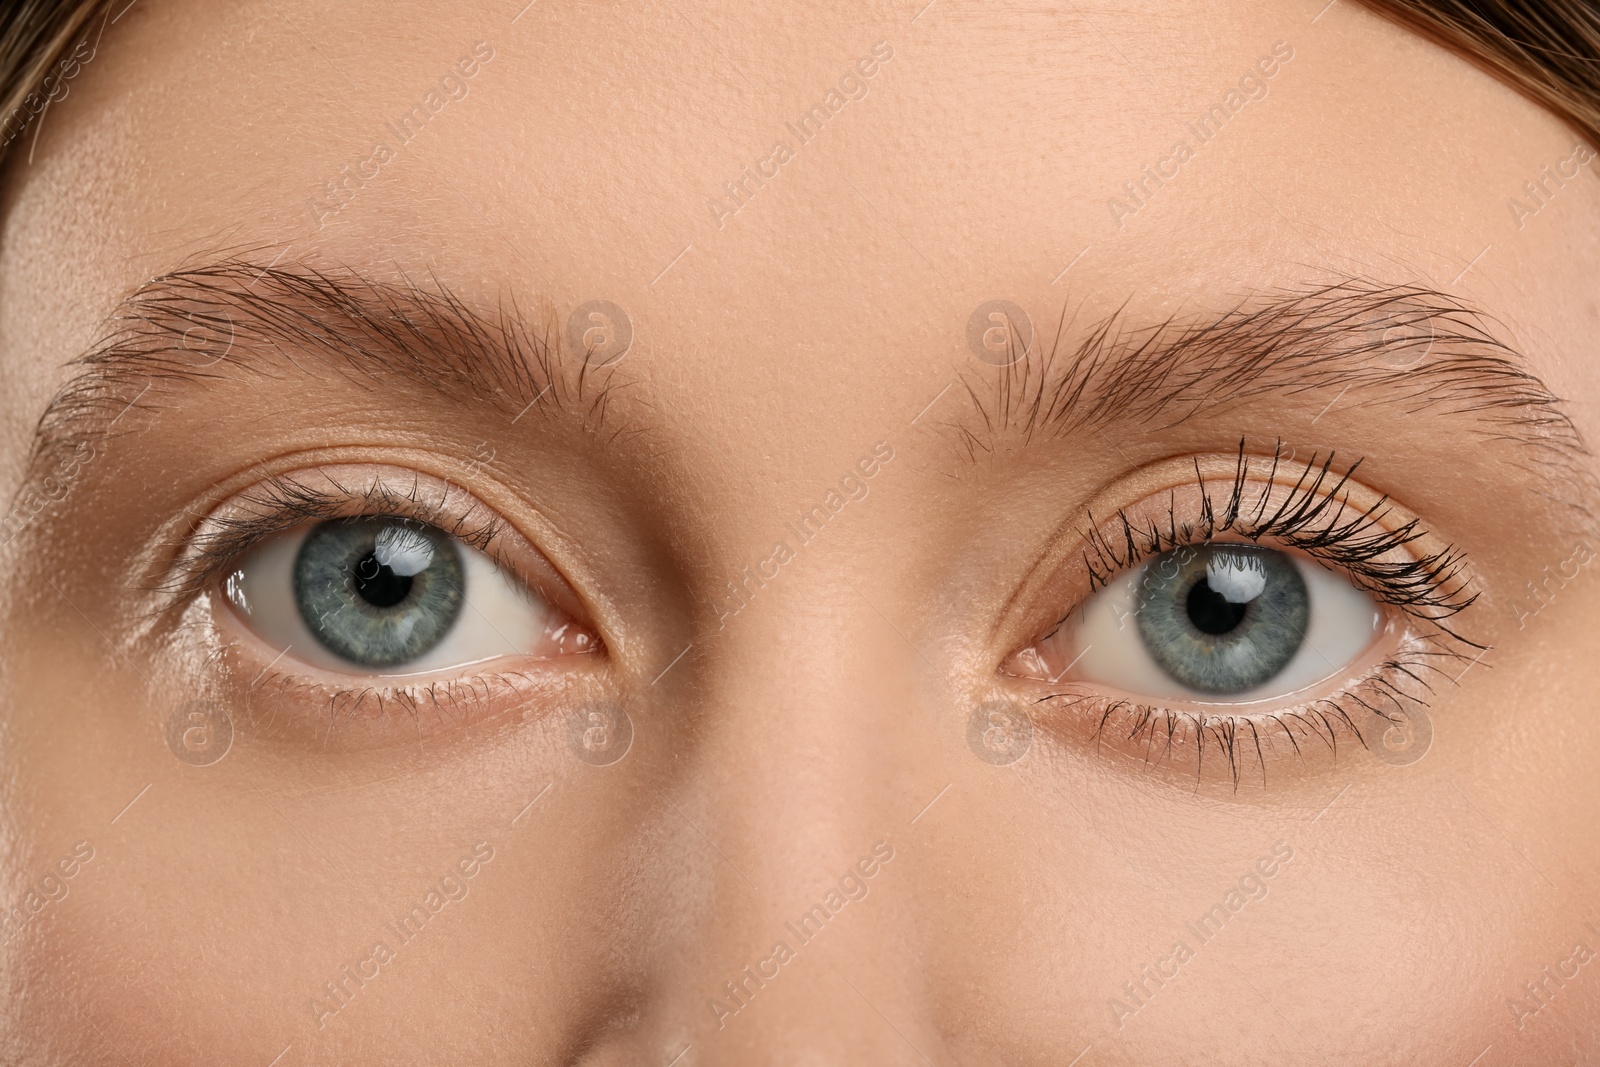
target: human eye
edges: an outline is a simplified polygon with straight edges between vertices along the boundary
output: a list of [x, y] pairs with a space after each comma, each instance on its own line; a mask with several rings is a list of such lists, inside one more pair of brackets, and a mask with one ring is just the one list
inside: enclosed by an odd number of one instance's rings
[[248, 707], [251, 720], [284, 729], [360, 724], [366, 740], [382, 741], [396, 710], [404, 709], [407, 729], [464, 721], [533, 688], [557, 688], [604, 655], [600, 640], [582, 620], [582, 605], [549, 561], [503, 518], [462, 488], [437, 478], [395, 468], [324, 467], [268, 477], [226, 502], [199, 524], [179, 565], [178, 590], [192, 592], [219, 680], [234, 707]]
[[1006, 660], [1004, 671], [1028, 685], [1043, 717], [1084, 725], [1092, 738], [1152, 763], [1193, 760], [1198, 774], [1220, 767], [1237, 788], [1243, 766], [1258, 762], [1263, 776], [1276, 755], [1336, 754], [1343, 742], [1381, 752], [1423, 719], [1438, 680], [1481, 648], [1460, 634], [1457, 617], [1473, 600], [1462, 553], [1437, 541], [1386, 497], [1365, 491], [1354, 479], [1355, 466], [1338, 475], [1331, 455], [1291, 471], [1277, 453], [1270, 460], [1248, 457], [1241, 449], [1231, 478], [1206, 478], [1197, 464], [1192, 483], [1118, 509], [1112, 521], [1090, 524], [1080, 568], [1092, 591], [1046, 632]]
[[1212, 542], [1163, 552], [1117, 578], [1091, 600], [1070, 633], [1060, 636], [1083, 653], [1076, 666], [1084, 679], [1156, 696], [1197, 701], [1251, 702], [1301, 692], [1341, 671], [1371, 645], [1382, 629], [1383, 614], [1373, 597], [1309, 558], [1246, 542]]

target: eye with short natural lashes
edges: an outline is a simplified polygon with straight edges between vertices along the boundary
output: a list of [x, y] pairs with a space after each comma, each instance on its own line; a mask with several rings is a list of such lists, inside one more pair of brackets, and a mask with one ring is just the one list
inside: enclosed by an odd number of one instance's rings
[[396, 469], [329, 467], [268, 476], [204, 519], [157, 590], [169, 611], [197, 601], [209, 607], [195, 637], [212, 642], [221, 658], [238, 662], [251, 677], [243, 698], [272, 705], [274, 715], [316, 701], [333, 725], [357, 714], [381, 722], [393, 706], [415, 718], [424, 706], [460, 721], [469, 705], [488, 705], [580, 662], [604, 653], [601, 641], [582, 621], [570, 591], [557, 590], [554, 570], [529, 565], [539, 555], [503, 518], [470, 493], [446, 481]]

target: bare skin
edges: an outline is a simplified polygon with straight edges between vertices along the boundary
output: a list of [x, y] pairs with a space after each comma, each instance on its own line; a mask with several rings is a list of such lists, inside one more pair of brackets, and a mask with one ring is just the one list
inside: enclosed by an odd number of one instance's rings
[[[1600, 854], [1589, 815], [1598, 803], [1592, 462], [1583, 444], [1600, 432], [1599, 186], [1572, 130], [1473, 65], [1351, 4], [875, 5], [629, 3], [250, 5], [145, 0], [105, 30], [91, 59], [9, 162], [0, 268], [7, 535], [0, 752], [1, 1060], [10, 1063], [1183, 1064], [1528, 1064], [1600, 1058]], [[1332, 499], [1355, 516], [1390, 498], [1369, 535], [1417, 525], [1381, 559], [1425, 569], [1426, 599], [1409, 609], [1370, 584], [1372, 637], [1297, 697], [1257, 699], [1246, 716], [1103, 677], [1070, 619], [1130, 566], [1123, 529], [1194, 527], [1238, 485], [1245, 502]], [[559, 615], [512, 654], [402, 682], [328, 664], [240, 612], [225, 583], [240, 559], [193, 560], [281, 480], [347, 498], [331, 515], [417, 510], [445, 530], [494, 517], [479, 545]], [[1115, 392], [1136, 351], [1110, 343], [1095, 371], [1073, 357], [1113, 314], [1126, 338], [1171, 319], [1155, 364], [1197, 375]], [[1346, 578], [1333, 560], [1241, 516], [1213, 541], [1272, 547]], [[1296, 300], [1333, 294], [1360, 327], [1294, 334]], [[119, 308], [138, 315], [105, 382], [71, 361], [105, 339]], [[1034, 344], [989, 345], [1009, 322], [972, 314], [997, 299], [1029, 315]], [[519, 308], [526, 328], [452, 335], [441, 293], [481, 325]], [[364, 325], [423, 321], [404, 355]], [[618, 308], [633, 332], [621, 359], [583, 361], [618, 330]], [[1028, 417], [1067, 380], [1087, 383], [1050, 418]], [[366, 357], [336, 353], [307, 325], [365, 343]], [[46, 409], [51, 448], [27, 458]]]

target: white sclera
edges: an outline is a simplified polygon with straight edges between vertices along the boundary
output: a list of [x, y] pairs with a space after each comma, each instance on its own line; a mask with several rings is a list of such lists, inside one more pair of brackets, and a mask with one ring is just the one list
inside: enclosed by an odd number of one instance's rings
[[[1150, 568], [1160, 564], [1160, 556], [1114, 580], [1089, 600], [1050, 643], [1061, 642], [1067, 651], [1049, 656], [1064, 666], [1076, 659], [1072, 674], [1076, 680], [1099, 683], [1142, 698], [1177, 698], [1196, 703], [1229, 704], [1277, 700], [1318, 685], [1348, 669], [1372, 643], [1382, 624], [1382, 613], [1370, 595], [1354, 587], [1347, 578], [1303, 558], [1284, 554], [1306, 582], [1310, 612], [1305, 640], [1288, 664], [1270, 680], [1255, 688], [1225, 697], [1193, 690], [1170, 677], [1152, 658], [1139, 632], [1134, 615], [1139, 591]], [[1252, 576], [1248, 569], [1225, 576], [1241, 585], [1249, 583]]]
[[[375, 669], [343, 659], [324, 647], [303, 620], [293, 593], [293, 568], [301, 545], [310, 530], [305, 528], [274, 536], [252, 550], [224, 583], [225, 594], [237, 614], [265, 642], [310, 666], [340, 673], [390, 678], [440, 672], [506, 656], [526, 656], [536, 649], [556, 611], [500, 568], [485, 554], [458, 542], [462, 559], [464, 601], [459, 616], [439, 644], [416, 659], [400, 666]], [[419, 558], [423, 547], [431, 560], [431, 548], [422, 539], [400, 538], [381, 543], [377, 548], [403, 567], [428, 561]]]

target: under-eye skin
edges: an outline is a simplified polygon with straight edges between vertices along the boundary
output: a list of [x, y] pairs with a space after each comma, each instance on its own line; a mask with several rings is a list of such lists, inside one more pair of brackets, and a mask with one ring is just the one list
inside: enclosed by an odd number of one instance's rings
[[1417, 520], [1391, 522], [1393, 507], [1383, 496], [1360, 508], [1351, 503], [1356, 463], [1338, 473], [1332, 455], [1290, 468], [1279, 456], [1248, 457], [1242, 443], [1231, 481], [1207, 480], [1196, 463], [1193, 485], [1120, 511], [1109, 523], [1089, 520], [1082, 559], [1091, 589], [1066, 616], [1003, 665], [1044, 722], [1156, 763], [1192, 760], [1198, 773], [1219, 767], [1237, 785], [1245, 762], [1258, 761], [1262, 776], [1275, 755], [1306, 756], [1308, 744], [1330, 753], [1371, 744], [1376, 734], [1424, 710], [1438, 680], [1482, 648], [1460, 633], [1458, 616], [1473, 603], [1462, 554], [1451, 546], [1418, 551], [1429, 539]]
[[267, 709], [278, 726], [297, 718], [327, 726], [360, 716], [376, 732], [401, 709], [409, 729], [429, 707], [460, 723], [480, 708], [541, 692], [554, 695], [605, 654], [597, 635], [580, 621], [581, 606], [536, 549], [478, 499], [448, 482], [395, 468], [354, 469], [340, 466], [273, 476], [240, 494], [200, 524], [168, 585], [191, 633], [205, 649], [205, 662], [234, 702]]

